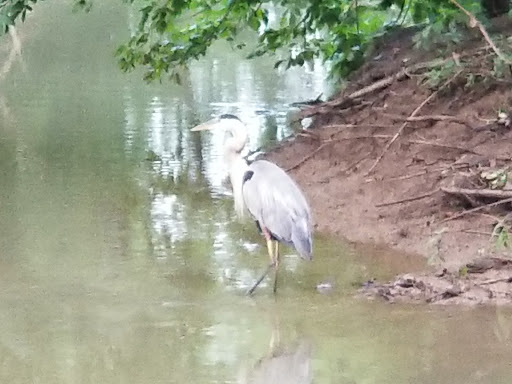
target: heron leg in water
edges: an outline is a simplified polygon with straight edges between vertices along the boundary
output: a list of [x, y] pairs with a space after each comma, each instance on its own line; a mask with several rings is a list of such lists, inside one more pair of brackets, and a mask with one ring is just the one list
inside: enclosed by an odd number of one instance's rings
[[[272, 268], [276, 267], [277, 272], [276, 262], [277, 258], [274, 255], [274, 251], [272, 241], [273, 241], [270, 232], [266, 228], [262, 227], [262, 231], [266, 239], [267, 243], [267, 248], [269, 256], [271, 262], [263, 274], [249, 290], [246, 294], [251, 295], [259, 285], [268, 274]], [[274, 293], [276, 289], [277, 275], [274, 282]], [[276, 249], [277, 251], [277, 244]]]
[[279, 242], [277, 241], [275, 241], [275, 250], [273, 256], [274, 256], [273, 260], [274, 262], [273, 263], [275, 268], [274, 285], [273, 292], [276, 293], [277, 291], [278, 268], [279, 266]]

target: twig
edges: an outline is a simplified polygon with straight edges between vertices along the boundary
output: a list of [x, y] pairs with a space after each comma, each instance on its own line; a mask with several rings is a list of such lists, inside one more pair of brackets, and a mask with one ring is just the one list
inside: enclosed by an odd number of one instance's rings
[[492, 233], [488, 232], [481, 231], [468, 229], [464, 230], [463, 228], [463, 230], [455, 231], [452, 232], [459, 232], [471, 234], [475, 234], [484, 236], [488, 236], [487, 237], [492, 235]]
[[329, 142], [325, 142], [319, 146], [319, 147], [292, 166], [289, 167], [284, 171], [288, 172], [299, 167], [300, 166], [308, 160], [312, 158], [319, 152], [328, 145], [332, 143], [332, 141], [327, 141]]
[[[405, 180], [416, 177], [443, 171], [450, 169], [455, 169], [466, 168], [469, 166], [465, 164], [454, 164], [433, 169], [428, 169], [428, 166], [425, 166], [422, 170], [415, 173], [390, 178], [379, 180], [384, 182], [399, 181]], [[376, 179], [369, 179], [365, 181], [367, 183], [377, 181]]]
[[444, 121], [453, 122], [468, 126], [468, 127], [473, 128], [470, 123], [462, 119], [455, 116], [445, 115], [427, 115], [407, 117], [402, 116], [398, 115], [384, 113], [384, 115], [396, 120], [400, 120], [409, 122], [426, 121]]
[[451, 194], [460, 195], [464, 195], [480, 197], [497, 198], [512, 198], [512, 190], [503, 190], [481, 189], [474, 189], [456, 188], [452, 188], [442, 187], [441, 190], [446, 193]]
[[494, 279], [484, 281], [484, 282], [479, 283], [476, 285], [489, 285], [501, 282], [512, 283], [512, 277], [508, 277], [504, 278]]
[[341, 128], [339, 129], [348, 128], [346, 129], [355, 128], [391, 128], [395, 126], [396, 125], [388, 124], [372, 124], [366, 123], [368, 124], [334, 124], [322, 126], [322, 128], [327, 128], [325, 129], [332, 128]]
[[[417, 115], [420, 110], [431, 100], [444, 88], [454, 80], [462, 72], [461, 68], [456, 74], [446, 81], [435, 91], [429, 96], [413, 111], [409, 117], [413, 117]], [[381, 160], [387, 152], [391, 146], [396, 140], [407, 125], [409, 121], [405, 121], [400, 127], [391, 140], [388, 142], [383, 151], [375, 161], [368, 171], [365, 174], [365, 176], [369, 175]]]
[[512, 197], [510, 198], [504, 199], [499, 201], [488, 204], [470, 209], [454, 215], [445, 219], [441, 220], [438, 224], [440, 224], [444, 223], [448, 221], [454, 220], [468, 214], [471, 214], [484, 209], [494, 207], [505, 203], [509, 203], [512, 202]]
[[512, 62], [505, 57], [498, 48], [492, 40], [488, 34], [486, 30], [480, 21], [471, 13], [455, 0], [450, 0], [450, 2], [456, 6], [468, 16], [470, 21], [470, 27], [477, 27], [489, 45], [499, 58], [508, 64], [512, 66]]
[[371, 151], [370, 151], [364, 155], [359, 159], [353, 162], [339, 172], [340, 173], [345, 173], [349, 171], [351, 169], [356, 166], [365, 159], [371, 154]]
[[285, 169], [287, 172], [291, 170], [295, 169], [300, 166], [307, 161], [312, 158], [319, 152], [327, 146], [334, 143], [339, 142], [352, 140], [369, 139], [383, 139], [390, 138], [390, 135], [362, 135], [364, 136], [342, 137], [344, 138], [330, 139], [325, 141], [317, 148], [312, 152], [307, 155], [295, 164]]
[[436, 189], [436, 190], [417, 196], [412, 197], [394, 201], [385, 203], [376, 204], [375, 207], [381, 207], [399, 204], [403, 203], [408, 202], [419, 200], [433, 195], [439, 191], [439, 189]]
[[442, 148], [453, 149], [461, 151], [478, 155], [482, 155], [481, 154], [471, 149], [459, 146], [444, 144], [432, 142], [421, 140], [407, 140], [408, 143], [424, 145], [441, 147]]

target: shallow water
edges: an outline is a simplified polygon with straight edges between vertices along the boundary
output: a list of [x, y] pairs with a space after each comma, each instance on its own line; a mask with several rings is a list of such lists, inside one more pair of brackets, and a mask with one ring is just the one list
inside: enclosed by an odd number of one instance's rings
[[[0, 382], [17, 383], [289, 383], [508, 383], [512, 372], [512, 312], [507, 309], [465, 309], [391, 305], [352, 298], [356, 285], [374, 277], [384, 278], [419, 266], [419, 261], [369, 247], [356, 249], [321, 235], [315, 237], [315, 259], [311, 262], [301, 261], [286, 248], [278, 296], [274, 298], [266, 281], [251, 299], [243, 295], [268, 263], [264, 245], [252, 224], [235, 222], [229, 192], [225, 185], [221, 156], [222, 134], [191, 134], [189, 128], [217, 113], [235, 113], [249, 124], [252, 150], [281, 139], [292, 133], [290, 103], [330, 93], [323, 68], [275, 74], [272, 60], [244, 61], [241, 55], [220, 44], [206, 59], [192, 66], [184, 86], [144, 84], [139, 73], [124, 75], [117, 68], [112, 54], [134, 20], [127, 7], [96, 3], [91, 14], [72, 14], [66, 2], [44, 2], [18, 31], [23, 52], [0, 82]], [[327, 295], [314, 288], [322, 282], [335, 287]], [[0, 40], [2, 58], [9, 49], [9, 38]]]

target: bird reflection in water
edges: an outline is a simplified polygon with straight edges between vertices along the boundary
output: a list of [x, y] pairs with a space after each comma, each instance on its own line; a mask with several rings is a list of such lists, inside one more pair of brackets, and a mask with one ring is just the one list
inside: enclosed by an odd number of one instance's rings
[[312, 350], [312, 346], [308, 341], [300, 339], [295, 342], [293, 346], [288, 346], [284, 349], [279, 338], [279, 331], [274, 329], [271, 336], [269, 351], [265, 356], [260, 359], [251, 367], [243, 367], [240, 371], [238, 383], [243, 384], [309, 384], [313, 382], [312, 366], [311, 362]]

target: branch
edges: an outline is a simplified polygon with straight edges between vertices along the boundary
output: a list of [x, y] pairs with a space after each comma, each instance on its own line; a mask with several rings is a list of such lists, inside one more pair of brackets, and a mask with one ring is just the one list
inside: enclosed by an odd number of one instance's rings
[[477, 155], [483, 156], [483, 155], [471, 149], [459, 146], [454, 145], [444, 144], [432, 142], [421, 140], [407, 140], [408, 143], [415, 144], [433, 146], [449, 149], [459, 150], [460, 151], [470, 153]]
[[287, 172], [297, 168], [307, 161], [312, 158], [325, 147], [329, 144], [333, 142], [331, 141], [327, 142], [325, 142], [319, 146], [319, 147], [292, 166], [289, 167], [284, 170]]
[[381, 207], [394, 205], [403, 203], [408, 202], [410, 202], [422, 199], [433, 195], [439, 191], [439, 189], [437, 189], [421, 195], [420, 195], [412, 197], [384, 203], [376, 204], [375, 207]]
[[323, 126], [321, 127], [326, 129], [333, 128], [346, 129], [357, 128], [391, 128], [396, 126], [397, 125], [387, 124], [371, 124], [367, 123], [369, 124], [332, 124]]
[[453, 122], [468, 126], [468, 127], [473, 128], [471, 124], [465, 120], [455, 116], [445, 115], [427, 115], [407, 117], [402, 116], [393, 114], [383, 113], [383, 115], [387, 116], [395, 120], [407, 121], [407, 122], [430, 121], [442, 121]]
[[303, 110], [300, 115], [300, 119], [329, 111], [333, 108], [341, 107], [349, 105], [357, 99], [379, 90], [386, 88], [395, 82], [407, 78], [409, 74], [442, 66], [448, 62], [453, 61], [452, 57], [444, 59], [438, 59], [427, 62], [419, 63], [406, 68], [403, 68], [398, 72], [383, 79], [377, 81], [359, 90], [355, 91], [344, 97], [333, 100], [322, 104], [323, 109], [318, 109], [313, 107]]
[[488, 34], [486, 30], [480, 21], [471, 13], [461, 5], [455, 0], [449, 0], [453, 4], [466, 14], [469, 18], [470, 23], [470, 27], [473, 28], [477, 27], [489, 45], [499, 58], [508, 64], [512, 66], [512, 62], [504, 56], [492, 40]]
[[512, 198], [512, 190], [503, 190], [481, 189], [476, 189], [454, 188], [442, 187], [441, 190], [447, 194], [460, 195], [465, 195], [478, 197], [495, 198], [501, 199], [508, 198]]
[[287, 172], [297, 168], [307, 161], [315, 156], [319, 152], [327, 146], [334, 143], [339, 142], [352, 140], [369, 139], [381, 139], [390, 138], [390, 135], [365, 135], [361, 136], [347, 137], [327, 140], [320, 145], [317, 149], [307, 155], [297, 163], [285, 169]]
[[467, 214], [475, 213], [476, 212], [484, 209], [494, 207], [503, 204], [512, 202], [512, 197], [510, 198], [509, 198], [492, 203], [481, 206], [464, 211], [458, 214], [456, 214], [441, 221], [437, 224], [441, 224], [461, 217]]
[[[423, 107], [431, 100], [444, 88], [454, 80], [462, 72], [461, 68], [456, 74], [446, 81], [434, 92], [423, 101], [411, 114], [409, 118], [416, 116]], [[407, 125], [409, 121], [405, 121], [398, 130], [390, 141], [388, 142], [380, 156], [378, 157], [370, 168], [365, 174], [365, 176], [369, 175], [381, 160], [387, 152], [391, 146], [396, 140]]]
[[490, 280], [484, 281], [476, 285], [489, 285], [502, 282], [511, 283], [512, 283], [512, 277], [507, 277], [505, 278], [494, 279]]

